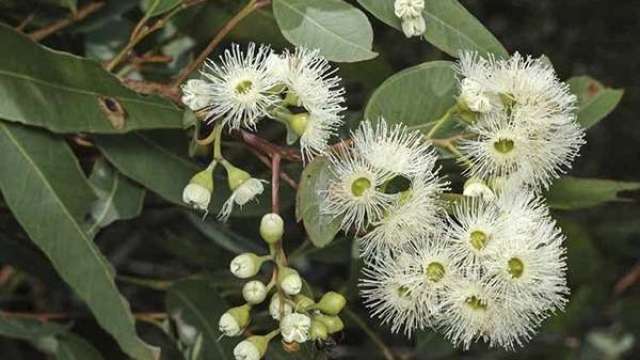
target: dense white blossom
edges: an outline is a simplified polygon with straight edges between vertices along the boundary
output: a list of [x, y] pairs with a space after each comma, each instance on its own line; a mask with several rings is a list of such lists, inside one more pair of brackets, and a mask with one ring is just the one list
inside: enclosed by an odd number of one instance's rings
[[[259, 119], [267, 115], [267, 111], [280, 100], [279, 94], [274, 90], [276, 80], [267, 69], [266, 60], [271, 52], [267, 46], [257, 46], [251, 42], [244, 53], [238, 44], [233, 44], [231, 50], [227, 49], [219, 59], [219, 63], [214, 61], [208, 61], [201, 73], [208, 83], [210, 104], [206, 107], [208, 120], [221, 121], [232, 128], [237, 128], [241, 127], [254, 128]], [[193, 86], [186, 86], [182, 90], [188, 95], [193, 93]], [[200, 82], [198, 89], [205, 88]]]
[[284, 341], [290, 343], [292, 342], [303, 343], [307, 341], [309, 337], [309, 331], [311, 327], [311, 319], [306, 315], [298, 313], [292, 313], [284, 316], [284, 317], [280, 322], [280, 330]]

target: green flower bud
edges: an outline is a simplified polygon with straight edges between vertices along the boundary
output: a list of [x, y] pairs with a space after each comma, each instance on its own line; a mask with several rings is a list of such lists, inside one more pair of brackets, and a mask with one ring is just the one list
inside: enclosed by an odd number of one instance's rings
[[264, 215], [261, 220], [260, 229], [260, 234], [264, 241], [270, 244], [274, 244], [282, 239], [284, 232], [284, 222], [282, 218], [277, 214], [273, 213], [269, 213]]
[[310, 298], [306, 296], [299, 294], [294, 297], [295, 307], [295, 311], [298, 312], [306, 312], [310, 310], [316, 305], [314, 301]]
[[253, 253], [244, 253], [237, 256], [231, 261], [230, 266], [230, 270], [235, 276], [239, 278], [244, 279], [254, 276], [258, 273], [261, 267], [264, 262], [269, 257], [260, 257]]
[[279, 269], [278, 276], [278, 282], [283, 291], [288, 295], [296, 295], [301, 292], [302, 286], [302, 280], [297, 271], [291, 268], [287, 267], [283, 267]]
[[290, 116], [288, 120], [290, 127], [298, 136], [302, 136], [305, 132], [306, 129], [309, 122], [310, 116], [308, 113], [301, 113]]
[[241, 342], [234, 348], [233, 353], [236, 360], [258, 360], [264, 357], [267, 350], [270, 338], [266, 336], [251, 336]]
[[322, 322], [314, 319], [313, 321], [312, 319], [311, 326], [309, 332], [309, 338], [314, 341], [317, 340], [325, 340], [328, 338], [329, 334], [328, 330], [325, 324]]
[[212, 193], [214, 189], [214, 185], [212, 171], [215, 164], [213, 163], [208, 168], [197, 173], [192, 177], [188, 185], [183, 189], [183, 202], [199, 210], [207, 210], [210, 202]]
[[223, 161], [222, 164], [225, 168], [227, 172], [228, 178], [228, 184], [229, 188], [233, 191], [235, 190], [252, 177], [249, 173], [241, 169], [236, 167], [227, 161]]
[[222, 334], [229, 337], [238, 336], [242, 333], [243, 329], [249, 324], [250, 320], [250, 313], [251, 307], [247, 304], [241, 306], [235, 307], [230, 309], [221, 316], [219, 322], [219, 329]]
[[265, 299], [268, 291], [266, 286], [261, 281], [257, 280], [247, 282], [243, 287], [242, 292], [243, 297], [247, 303], [254, 305], [262, 303]]
[[344, 296], [336, 292], [331, 291], [324, 294], [318, 303], [317, 309], [323, 313], [329, 315], [338, 315], [346, 305], [346, 300]]
[[312, 319], [320, 322], [325, 325], [329, 334], [333, 334], [337, 332], [342, 331], [344, 327], [343, 321], [337, 316], [332, 316], [321, 314], [317, 314]]

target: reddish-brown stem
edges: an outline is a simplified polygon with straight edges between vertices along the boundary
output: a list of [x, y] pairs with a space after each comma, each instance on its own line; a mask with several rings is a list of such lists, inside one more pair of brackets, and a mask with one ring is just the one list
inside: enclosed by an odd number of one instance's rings
[[281, 157], [278, 153], [274, 153], [271, 159], [272, 180], [272, 212], [278, 214], [279, 212], [279, 191], [280, 169]]
[[[247, 145], [247, 149], [257, 158], [270, 169], [272, 168], [272, 164], [268, 157], [263, 154], [257, 150]], [[297, 190], [298, 185], [288, 174], [281, 170], [280, 173], [280, 178], [288, 184], [292, 189]]]
[[237, 131], [237, 132], [245, 143], [254, 148], [271, 157], [276, 154], [280, 155], [281, 158], [290, 161], [297, 162], [301, 162], [302, 158], [300, 152], [296, 149], [280, 146], [272, 143], [256, 135], [241, 129]]
[[17, 27], [16, 25], [15, 30], [19, 32], [23, 32], [24, 30], [35, 17], [35, 13], [30, 13]]
[[247, 16], [254, 11], [271, 3], [271, 0], [250, 0], [248, 4], [244, 7], [235, 15], [224, 24], [208, 45], [189, 65], [184, 68], [175, 80], [173, 87], [177, 89], [193, 72], [201, 66], [201, 65], [226, 36], [230, 32]]
[[98, 2], [92, 2], [77, 10], [76, 12], [72, 13], [66, 18], [58, 20], [42, 28], [32, 32], [28, 36], [35, 41], [39, 41], [57, 32], [62, 29], [82, 20], [91, 14], [97, 11], [105, 5], [105, 2], [102, 1]]

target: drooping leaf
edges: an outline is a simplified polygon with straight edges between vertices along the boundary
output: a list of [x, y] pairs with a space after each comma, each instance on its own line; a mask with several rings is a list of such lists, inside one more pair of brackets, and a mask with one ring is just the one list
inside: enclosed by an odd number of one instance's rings
[[319, 157], [308, 164], [302, 174], [296, 200], [296, 218], [303, 223], [311, 242], [317, 247], [323, 247], [332, 242], [336, 234], [339, 232], [341, 220], [322, 213], [320, 207], [321, 202], [324, 197], [323, 193], [327, 188], [329, 182], [332, 177], [331, 171], [329, 168], [329, 163], [326, 159]]
[[608, 88], [596, 80], [588, 76], [578, 76], [571, 78], [567, 81], [572, 91], [578, 98], [578, 110], [577, 114], [579, 123], [585, 128], [589, 128], [595, 125], [613, 111], [619, 103], [624, 93], [624, 90]]
[[[96, 198], [71, 151], [64, 141], [45, 132], [6, 122], [0, 122], [0, 173], [12, 175], [0, 177], [0, 188], [6, 202], [13, 214], [32, 240], [42, 249], [60, 275], [86, 303], [102, 327], [113, 336], [124, 351], [135, 359], [154, 359], [157, 353], [138, 338], [129, 306], [116, 287], [114, 280], [114, 271], [88, 235], [82, 228], [81, 221], [84, 209]], [[34, 214], [47, 214], [40, 217]]]
[[95, 162], [89, 181], [93, 187], [98, 198], [96, 201], [91, 204], [89, 215], [87, 219], [88, 233], [93, 235], [102, 228], [117, 220], [131, 219], [138, 216], [142, 210], [145, 192], [144, 188], [140, 186], [121, 174], [115, 169], [104, 159], [100, 159]]
[[221, 337], [218, 328], [218, 321], [221, 315], [227, 310], [228, 306], [220, 297], [216, 289], [210, 282], [200, 279], [190, 279], [178, 282], [168, 290], [166, 297], [167, 310], [178, 326], [185, 326], [198, 331], [193, 337], [201, 337], [201, 347], [195, 359], [202, 360], [212, 359], [227, 360], [233, 360], [232, 349], [238, 340]]
[[[505, 57], [509, 54], [489, 30], [470, 13], [456, 0], [427, 0], [423, 13], [426, 23], [425, 39], [441, 50], [454, 57], [458, 56], [460, 52], [466, 50], [475, 51], [484, 56], [490, 54], [500, 57]], [[357, 0], [361, 5], [375, 16], [388, 25], [401, 30], [401, 21], [394, 13], [394, 0]]]
[[640, 182], [628, 182], [599, 179], [580, 178], [565, 176], [556, 181], [549, 190], [546, 196], [549, 206], [557, 209], [568, 210], [592, 207], [611, 201], [624, 201], [625, 199], [620, 197], [619, 192], [626, 191], [640, 190]]
[[[178, 134], [171, 132], [155, 131], [153, 132], [140, 132], [117, 136], [110, 135], [96, 136], [95, 141], [97, 146], [105, 156], [120, 172], [158, 194], [167, 200], [176, 204], [183, 205], [182, 194], [184, 188], [195, 173], [201, 170], [199, 166], [188, 158], [186, 154], [187, 146], [186, 139], [180, 138]], [[181, 152], [180, 146], [184, 145]]]
[[103, 360], [102, 356], [92, 345], [82, 338], [71, 334], [64, 334], [57, 337], [58, 344], [55, 355], [57, 360]]
[[96, 62], [45, 48], [33, 42], [23, 35], [0, 23], [0, 43], [12, 52], [12, 56], [0, 56], [0, 119], [43, 127], [56, 132], [120, 133], [138, 129], [161, 128], [182, 128], [182, 112], [169, 101], [156, 96], [143, 96], [123, 86], [116, 77], [108, 73]]
[[424, 132], [428, 131], [432, 126], [434, 121], [444, 115], [456, 102], [457, 83], [452, 63], [444, 61], [426, 62], [397, 73], [389, 78], [377, 88], [370, 98], [365, 110], [365, 119], [376, 120], [380, 117], [384, 117], [389, 124], [402, 123], [413, 129], [419, 129]]
[[285, 38], [295, 45], [302, 46], [312, 49], [319, 49], [321, 54], [331, 61], [344, 62], [353, 62], [367, 60], [378, 55], [372, 51], [373, 32], [371, 25], [363, 12], [351, 5], [341, 0], [273, 0], [273, 7], [274, 15]]
[[145, 15], [149, 17], [157, 16], [172, 10], [176, 7], [181, 4], [182, 0], [142, 0], [141, 4], [141, 8], [145, 11]]

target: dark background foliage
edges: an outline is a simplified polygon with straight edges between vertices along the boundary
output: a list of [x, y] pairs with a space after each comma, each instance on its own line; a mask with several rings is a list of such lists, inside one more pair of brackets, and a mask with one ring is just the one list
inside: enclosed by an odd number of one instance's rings
[[[463, 0], [463, 4], [496, 35], [509, 51], [548, 56], [562, 78], [587, 74], [614, 88], [625, 88], [625, 95], [619, 107], [605, 120], [590, 130], [581, 156], [575, 163], [572, 175], [634, 181], [640, 180], [640, 79], [640, 47], [637, 43], [640, 32], [640, 2], [633, 0], [610, 1], [606, 0]], [[458, 352], [436, 335], [424, 333], [411, 340], [389, 335], [387, 329], [367, 320], [355, 296], [351, 299], [353, 308], [390, 347], [406, 358], [432, 359], [443, 358], [502, 358], [597, 359], [605, 356], [589, 338], [604, 334], [618, 340], [627, 335], [635, 336], [635, 345], [623, 356], [631, 360], [640, 356], [640, 214], [637, 202], [608, 204], [585, 210], [554, 213], [568, 237], [569, 280], [572, 293], [566, 312], [547, 320], [539, 334], [523, 349], [513, 353], [489, 349], [484, 345], [475, 346], [469, 353]], [[190, 212], [170, 207], [155, 195], [147, 194], [143, 215], [137, 219], [117, 222], [100, 233], [96, 241], [118, 272], [135, 278], [122, 277], [118, 283], [136, 313], [165, 312], [164, 281], [139, 283], [139, 278], [172, 280], [195, 274], [217, 284], [223, 297], [239, 287], [223, 271], [232, 255], [223, 244], [256, 247], [257, 217], [235, 218], [227, 228], [210, 221], [204, 222]], [[49, 320], [61, 320], [102, 352], [105, 359], [125, 358], [110, 339], [95, 323], [90, 314], [58, 277], [38, 250], [28, 244], [28, 238], [4, 207], [0, 207], [0, 303], [2, 311], [54, 314]], [[406, 40], [401, 34], [371, 17], [375, 32], [374, 48], [382, 57], [370, 62], [341, 66], [341, 73], [347, 81], [351, 108], [356, 114], [376, 86], [398, 70], [429, 60], [447, 57], [422, 40]], [[338, 238], [330, 249], [313, 252], [297, 263], [312, 284], [326, 288], [342, 288], [354, 293], [351, 274], [358, 266], [350, 263], [350, 242]], [[117, 45], [125, 38], [140, 13], [131, 8], [122, 19], [87, 32], [88, 21], [44, 41], [50, 47], [86, 56], [99, 57], [90, 45], [111, 40]], [[197, 47], [205, 46], [212, 29], [225, 20], [226, 12], [205, 14], [194, 12], [183, 14], [176, 22], [177, 28], [193, 35]], [[334, 351], [345, 358], [379, 359], [378, 350], [357, 327], [348, 327]], [[32, 1], [21, 2], [2, 0], [12, 4], [12, 12], [0, 12], [0, 21], [13, 25], [35, 8], [46, 24], [46, 18], [59, 16], [60, 12]], [[13, 360], [46, 358], [26, 342], [0, 338], [0, 358]], [[166, 359], [177, 358], [175, 346], [157, 327], [141, 321], [139, 330], [145, 340], [164, 347]], [[255, 37], [250, 26], [240, 27], [231, 37], [237, 41], [265, 38], [277, 47], [289, 46], [269, 24]], [[161, 79], [176, 73], [170, 66], [150, 66], [140, 71], [148, 78]], [[293, 249], [299, 242], [300, 228], [291, 226], [287, 239]], [[237, 8], [232, 1], [211, 1], [209, 6], [225, 10]], [[87, 165], [96, 155], [92, 150], [74, 149]], [[142, 49], [162, 40], [158, 35], [142, 44]], [[2, 49], [2, 56], [11, 56], [11, 49]], [[127, 1], [113, 1], [120, 6]]]

